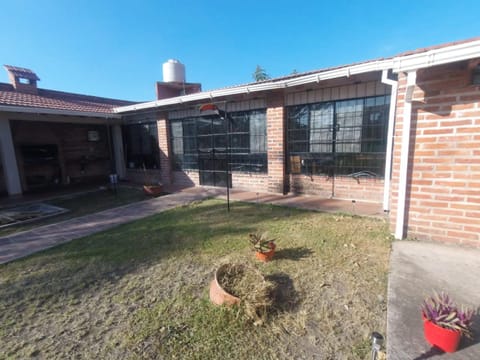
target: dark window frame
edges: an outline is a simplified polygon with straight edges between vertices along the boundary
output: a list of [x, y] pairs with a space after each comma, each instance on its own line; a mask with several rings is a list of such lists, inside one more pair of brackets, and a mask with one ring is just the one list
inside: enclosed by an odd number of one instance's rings
[[[289, 173], [294, 174], [337, 176], [361, 176], [383, 178], [385, 161], [390, 94], [298, 105], [287, 107], [287, 163]], [[325, 115], [325, 109], [330, 109], [330, 114]]]
[[160, 154], [158, 136], [158, 127], [156, 121], [144, 121], [146, 122], [124, 124], [122, 129], [124, 141], [126, 165], [127, 169], [160, 169]]
[[[268, 173], [267, 156], [266, 109], [256, 109], [252, 110], [228, 113], [231, 119], [228, 131], [221, 125], [220, 127], [211, 129], [205, 129], [206, 133], [199, 129], [201, 125], [201, 119], [214, 119], [216, 116], [192, 117], [170, 120], [170, 127], [172, 155], [172, 168], [177, 171], [188, 170], [198, 170], [198, 154], [199, 142], [205, 140], [210, 140], [214, 141], [217, 136], [221, 148], [226, 145], [221, 137], [228, 134], [230, 141], [230, 168], [232, 172], [263, 173]], [[189, 135], [185, 135], [185, 124], [193, 123], [196, 125], [190, 129]], [[178, 136], [182, 128], [182, 136]]]

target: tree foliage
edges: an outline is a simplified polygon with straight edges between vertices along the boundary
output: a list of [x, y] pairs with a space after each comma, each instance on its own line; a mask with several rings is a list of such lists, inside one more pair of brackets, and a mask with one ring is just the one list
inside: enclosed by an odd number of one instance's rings
[[258, 82], [258, 81], [262, 81], [270, 79], [270, 77], [266, 72], [266, 70], [259, 65], [258, 64], [253, 74], [252, 75], [253, 79]]

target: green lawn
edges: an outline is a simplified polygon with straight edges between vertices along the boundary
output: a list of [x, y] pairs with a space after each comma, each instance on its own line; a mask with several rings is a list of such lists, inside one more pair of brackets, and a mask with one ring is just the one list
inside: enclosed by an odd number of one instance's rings
[[5, 236], [17, 232], [28, 230], [38, 226], [54, 223], [88, 214], [93, 213], [134, 202], [144, 200], [150, 198], [143, 193], [140, 188], [128, 187], [119, 187], [116, 194], [111, 191], [106, 189], [102, 190], [97, 190], [69, 195], [65, 195], [47, 200], [42, 202], [70, 210], [63, 214], [27, 223], [7, 227], [0, 229], [0, 236]]
[[[87, 237], [0, 267], [0, 358], [15, 358], [157, 359], [366, 359], [370, 348], [369, 335], [375, 330], [385, 334], [387, 269], [391, 241], [387, 225], [383, 220], [296, 210], [288, 208], [240, 203], [233, 203], [231, 214], [226, 212], [225, 203], [219, 200], [210, 200], [179, 208], [99, 234]], [[274, 305], [265, 324], [256, 327], [241, 308], [216, 307], [208, 301], [208, 287], [216, 267], [225, 262], [246, 263], [256, 267], [276, 285]], [[277, 238], [277, 255], [271, 263], [256, 263], [248, 243], [248, 234], [255, 231], [268, 231], [271, 236]]]

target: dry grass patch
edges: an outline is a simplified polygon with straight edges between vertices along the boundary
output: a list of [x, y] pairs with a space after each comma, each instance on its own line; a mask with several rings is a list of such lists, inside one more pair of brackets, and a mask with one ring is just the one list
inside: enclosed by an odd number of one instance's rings
[[[235, 203], [230, 214], [226, 213], [224, 203], [216, 199], [183, 207], [70, 243], [0, 267], [0, 358], [18, 358], [35, 357], [48, 359], [76, 357], [80, 358], [173, 359], [281, 359], [304, 358], [327, 359], [368, 359], [369, 335], [374, 329], [385, 334], [387, 268], [390, 243], [388, 228], [383, 220], [311, 212], [279, 207]], [[240, 263], [257, 268], [274, 287], [272, 302], [266, 322], [256, 327], [243, 307], [227, 308], [213, 306], [208, 299], [208, 287], [215, 270], [226, 262]], [[249, 246], [248, 233], [265, 230], [278, 241], [274, 260], [266, 264], [257, 263]]]

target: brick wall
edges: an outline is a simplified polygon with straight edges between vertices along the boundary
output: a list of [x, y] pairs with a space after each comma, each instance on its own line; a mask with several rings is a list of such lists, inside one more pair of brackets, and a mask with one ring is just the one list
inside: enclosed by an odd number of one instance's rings
[[235, 189], [240, 189], [248, 191], [259, 192], [268, 192], [269, 177], [267, 174], [249, 173], [245, 173], [233, 172], [232, 175], [232, 187]]
[[198, 186], [199, 184], [199, 175], [198, 171], [173, 171], [172, 174], [172, 180], [174, 185], [177, 186], [184, 188], [182, 187], [187, 187]]
[[[233, 172], [232, 175], [232, 185], [234, 189], [240, 189], [248, 191], [264, 192], [268, 191], [268, 174], [247, 173]], [[186, 187], [199, 186], [199, 175], [198, 171], [173, 171], [173, 183], [177, 186], [182, 187]]]
[[158, 140], [159, 144], [160, 161], [161, 177], [161, 181], [164, 185], [168, 185], [172, 183], [172, 174], [170, 154], [171, 154], [170, 148], [170, 136], [169, 125], [166, 113], [159, 113], [157, 119]]
[[284, 99], [282, 94], [273, 94], [267, 100], [267, 149], [268, 153], [267, 157], [268, 165], [268, 192], [279, 193], [283, 193], [285, 190], [284, 186], [285, 182], [285, 147], [284, 143], [285, 133]]
[[[417, 85], [413, 93], [409, 178], [407, 185], [406, 222], [409, 237], [420, 239], [480, 246], [480, 167], [480, 87], [471, 85], [471, 67], [467, 61], [418, 71], [417, 76]], [[406, 74], [400, 74], [394, 145], [394, 160], [392, 174], [391, 225], [395, 227], [399, 174], [403, 109], [406, 85]]]
[[383, 189], [384, 183], [383, 179], [377, 179], [359, 178], [358, 181], [352, 178], [344, 177], [336, 177], [333, 183], [332, 178], [325, 176], [290, 175], [290, 191], [297, 194], [304, 194], [315, 195], [329, 198], [332, 194], [332, 189], [334, 190], [335, 198], [339, 199], [356, 200], [379, 202], [383, 201]]

